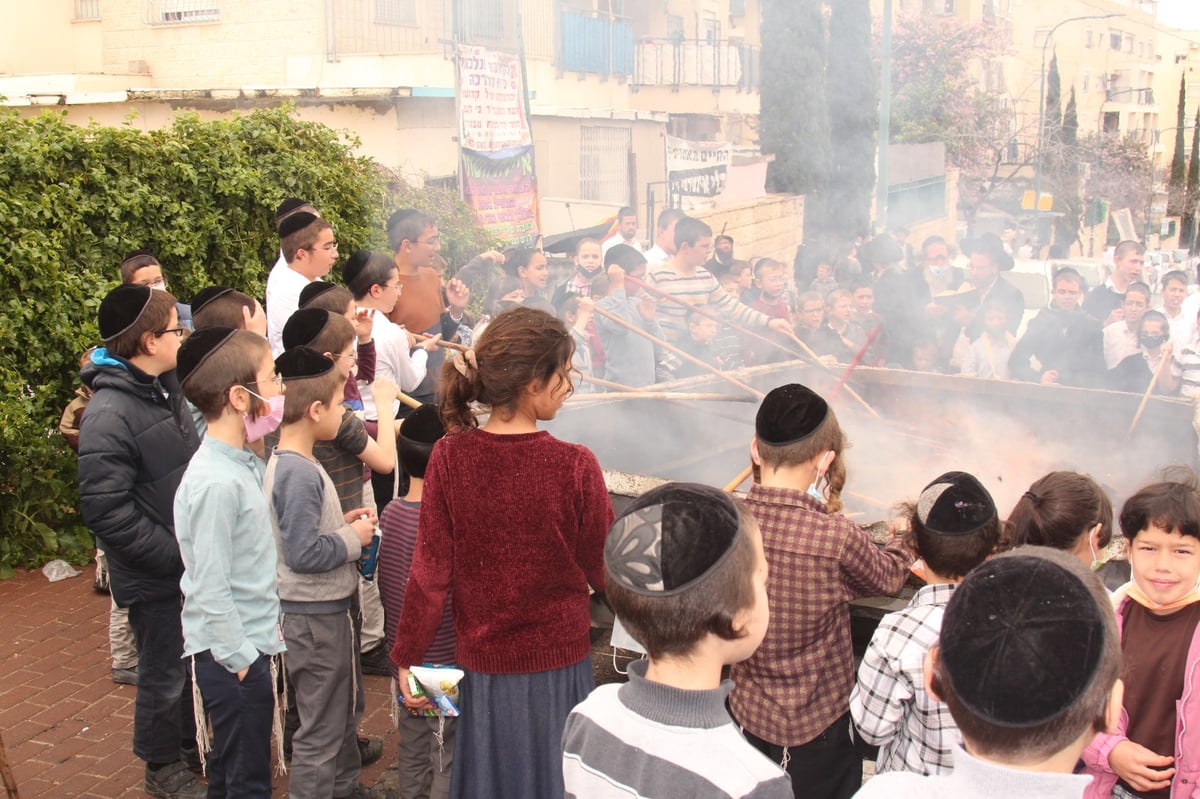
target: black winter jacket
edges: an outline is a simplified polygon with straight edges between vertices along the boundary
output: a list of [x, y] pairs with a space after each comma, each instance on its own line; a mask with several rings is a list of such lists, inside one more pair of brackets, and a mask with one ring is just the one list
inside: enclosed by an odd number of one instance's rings
[[174, 529], [173, 509], [175, 493], [192, 455], [200, 443], [189, 409], [173, 370], [153, 380], [129, 364], [108, 358], [102, 349], [81, 372], [81, 380], [95, 392], [83, 416], [80, 432], [78, 472], [82, 516], [108, 557], [113, 598], [121, 608], [136, 602], [177, 598], [180, 594], [179, 581], [184, 569]]

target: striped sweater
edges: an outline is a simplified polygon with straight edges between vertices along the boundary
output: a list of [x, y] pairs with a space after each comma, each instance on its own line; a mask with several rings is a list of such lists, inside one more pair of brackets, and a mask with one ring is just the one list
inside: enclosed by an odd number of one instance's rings
[[[770, 320], [768, 316], [745, 305], [723, 290], [716, 279], [707, 269], [699, 266], [691, 276], [678, 275], [669, 262], [647, 271], [646, 282], [653, 287], [693, 307], [707, 306], [731, 322], [747, 326], [766, 327]], [[664, 338], [672, 342], [681, 340], [686, 333], [688, 309], [676, 302], [664, 300], [658, 303], [656, 320], [662, 329]]]
[[645, 679], [647, 661], [637, 661], [629, 667], [630, 683], [600, 686], [568, 716], [563, 737], [563, 765], [565, 796], [611, 799], [638, 797], [648, 799], [721, 799], [743, 797], [758, 799], [793, 799], [789, 776], [744, 740], [725, 708], [725, 701], [733, 685], [729, 680], [713, 690], [685, 690]]

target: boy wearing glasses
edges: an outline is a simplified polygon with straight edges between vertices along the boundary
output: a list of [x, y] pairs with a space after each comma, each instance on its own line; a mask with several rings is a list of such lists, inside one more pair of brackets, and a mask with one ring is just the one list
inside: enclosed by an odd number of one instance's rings
[[110, 291], [99, 307], [99, 331], [105, 345], [95, 351], [81, 373], [82, 382], [94, 392], [80, 425], [78, 473], [82, 515], [108, 557], [112, 595], [118, 606], [127, 608], [138, 651], [139, 670], [134, 723], [133, 753], [145, 762], [145, 790], [153, 796], [186, 799], [203, 797], [206, 790], [191, 771], [198, 770], [190, 683], [183, 659], [180, 590], [183, 563], [174, 530], [173, 502], [181, 477], [200, 441], [174, 371], [183, 333], [172, 294], [136, 284], [124, 284]]
[[308, 284], [325, 276], [330, 271], [338, 256], [338, 247], [331, 224], [313, 213], [300, 211], [284, 218], [278, 227], [286, 269], [273, 268], [268, 278], [266, 290], [266, 305], [269, 339], [273, 355], [277, 357], [283, 351], [282, 330], [290, 316], [298, 309], [300, 293]]
[[[168, 282], [156, 257], [150, 250], [140, 249], [127, 254], [122, 262], [120, 270], [122, 283], [143, 285], [158, 290], [167, 290]], [[176, 309], [179, 316], [179, 325], [189, 330], [194, 329], [191, 306], [176, 301]]]

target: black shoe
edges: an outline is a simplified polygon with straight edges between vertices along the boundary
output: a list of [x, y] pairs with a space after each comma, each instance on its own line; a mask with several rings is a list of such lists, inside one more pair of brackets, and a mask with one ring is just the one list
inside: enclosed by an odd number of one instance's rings
[[136, 667], [123, 669], [113, 668], [111, 671], [111, 677], [113, 682], [119, 684], [136, 686], [138, 682], [138, 672]]
[[357, 742], [360, 754], [361, 765], [366, 766], [379, 760], [382, 755], [383, 749], [383, 740], [379, 738], [358, 735]]
[[193, 746], [189, 748], [181, 748], [181, 758], [189, 770], [196, 775], [203, 775], [204, 768], [198, 748]]
[[398, 799], [398, 795], [395, 792], [383, 790], [366, 786], [361, 783], [355, 783], [350, 793], [343, 797], [337, 797], [334, 799]]
[[384, 644], [381, 643], [360, 655], [362, 672], [369, 675], [382, 676], [391, 676], [391, 664], [389, 655]]
[[181, 759], [154, 770], [147, 764], [144, 777], [144, 791], [156, 799], [207, 799], [207, 786], [197, 779]]

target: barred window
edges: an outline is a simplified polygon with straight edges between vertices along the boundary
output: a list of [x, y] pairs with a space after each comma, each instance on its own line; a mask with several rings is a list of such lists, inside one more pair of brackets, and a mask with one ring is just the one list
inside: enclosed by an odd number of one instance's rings
[[99, 0], [75, 0], [75, 20], [96, 20], [100, 19], [100, 5]]
[[376, 22], [386, 24], [394, 24], [413, 25], [417, 23], [415, 0], [376, 0]]
[[149, 20], [151, 24], [183, 24], [220, 21], [220, 15], [217, 0], [149, 0], [150, 6]]

